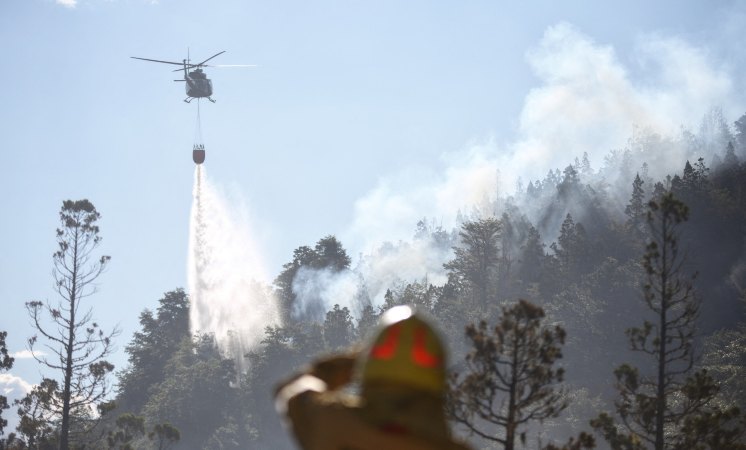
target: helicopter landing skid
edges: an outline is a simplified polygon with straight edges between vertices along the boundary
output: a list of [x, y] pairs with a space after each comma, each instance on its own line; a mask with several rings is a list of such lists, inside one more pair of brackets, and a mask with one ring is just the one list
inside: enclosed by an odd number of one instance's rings
[[[187, 103], [191, 103], [192, 99], [193, 101], [195, 97], [188, 97], [183, 100], [183, 101]], [[216, 103], [216, 100], [215, 100], [210, 97], [206, 97], [210, 102], [215, 103]]]

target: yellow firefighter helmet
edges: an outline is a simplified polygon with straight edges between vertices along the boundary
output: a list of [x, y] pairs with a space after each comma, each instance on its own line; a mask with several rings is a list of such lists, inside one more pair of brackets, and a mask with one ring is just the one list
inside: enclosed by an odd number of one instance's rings
[[442, 343], [431, 326], [423, 320], [409, 306], [397, 306], [385, 312], [381, 318], [379, 330], [362, 363], [361, 372], [361, 380], [363, 395], [370, 387], [399, 386], [427, 392], [441, 396], [445, 388], [445, 353]]

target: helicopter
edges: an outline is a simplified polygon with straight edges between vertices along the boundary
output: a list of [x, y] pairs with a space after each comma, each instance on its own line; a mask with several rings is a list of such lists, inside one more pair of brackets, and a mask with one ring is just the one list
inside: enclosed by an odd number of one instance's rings
[[207, 62], [226, 52], [222, 51], [197, 64], [192, 64], [189, 56], [181, 62], [167, 61], [137, 57], [132, 56], [131, 58], [141, 60], [160, 63], [183, 66], [182, 68], [173, 71], [176, 72], [183, 70], [184, 78], [179, 80], [173, 80], [176, 82], [186, 82], [185, 88], [187, 96], [183, 101], [189, 103], [195, 98], [206, 98], [215, 104], [215, 100], [211, 98], [213, 91], [212, 82], [203, 70], [202, 67], [256, 67], [253, 65], [208, 65]]
[[[212, 82], [203, 71], [202, 67], [255, 67], [255, 65], [208, 65], [207, 62], [226, 52], [222, 51], [197, 64], [192, 64], [188, 52], [187, 57], [180, 62], [151, 59], [131, 56], [131, 58], [145, 61], [182, 66], [181, 68], [174, 70], [174, 72], [183, 71], [184, 75], [183, 79], [173, 81], [186, 83], [185, 88], [187, 96], [183, 101], [189, 103], [194, 99], [206, 98], [214, 104], [215, 100], [211, 98], [213, 91]], [[205, 150], [204, 146], [201, 142], [201, 128], [199, 112], [199, 102], [198, 100], [197, 117], [197, 128], [200, 138], [194, 145], [192, 154], [194, 163], [198, 165], [202, 164], [205, 159]]]

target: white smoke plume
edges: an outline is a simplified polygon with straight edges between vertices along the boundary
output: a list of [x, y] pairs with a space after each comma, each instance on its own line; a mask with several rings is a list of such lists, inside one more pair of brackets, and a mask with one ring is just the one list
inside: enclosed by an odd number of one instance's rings
[[[704, 115], [718, 106], [730, 123], [746, 111], [735, 75], [727, 65], [716, 61], [707, 47], [692, 44], [680, 38], [655, 35], [641, 36], [631, 56], [620, 57], [612, 46], [598, 43], [568, 23], [561, 23], [548, 28], [536, 47], [526, 52], [527, 61], [540, 83], [526, 95], [513, 138], [505, 142], [489, 140], [443, 158], [448, 168], [442, 174], [422, 168], [405, 168], [399, 173], [381, 178], [377, 186], [356, 202], [353, 223], [340, 235], [346, 246], [363, 255], [362, 271], [375, 304], [381, 299], [381, 289], [406, 275], [410, 280], [428, 277], [436, 284], [443, 276], [442, 265], [449, 253], [436, 254], [426, 245], [411, 244], [415, 223], [424, 217], [435, 218], [447, 231], [457, 227], [459, 212], [471, 217], [498, 212], [485, 210], [482, 206], [513, 194], [518, 184], [544, 178], [549, 170], [562, 169], [587, 153], [594, 170], [603, 169], [604, 158], [610, 151], [628, 148], [635, 134], [657, 135], [661, 139], [647, 150], [646, 161], [631, 161], [637, 171], [643, 162], [649, 163], [649, 176], [657, 179], [665, 175], [681, 171], [685, 158], [703, 156], [709, 165], [713, 154], [690, 155], [684, 147], [673, 142], [681, 138], [681, 126], [696, 132]], [[376, 257], [379, 248], [386, 241], [392, 242], [382, 258]], [[628, 192], [613, 192], [621, 199], [628, 200]]]
[[400, 241], [397, 245], [391, 244], [383, 245], [362, 259], [356, 269], [366, 281], [367, 292], [373, 304], [381, 304], [387, 289], [400, 283], [416, 280], [420, 281], [425, 280], [429, 283], [436, 285], [443, 285], [448, 280], [442, 264], [452, 257], [452, 249], [448, 246], [438, 246], [427, 240], [421, 239], [416, 239], [411, 241]]
[[188, 282], [191, 306], [190, 311], [190, 325], [192, 333], [214, 334], [218, 345], [224, 354], [241, 360], [244, 354], [260, 343], [266, 326], [279, 324], [280, 318], [277, 301], [262, 283], [268, 279], [258, 246], [254, 240], [246, 211], [239, 201], [230, 203], [208, 179], [202, 166], [195, 168], [194, 195], [190, 224], [188, 264]]
[[294, 318], [301, 318], [323, 322], [325, 313], [337, 305], [348, 308], [354, 317], [360, 317], [363, 308], [370, 304], [381, 304], [387, 289], [406, 281], [426, 279], [430, 284], [441, 285], [448, 281], [442, 263], [450, 258], [453, 250], [448, 246], [438, 246], [425, 239], [416, 239], [412, 241], [401, 241], [397, 244], [386, 243], [359, 260], [353, 270], [336, 271], [329, 269], [315, 269], [301, 266], [293, 280], [292, 289], [297, 298], [292, 312]]
[[435, 217], [442, 221], [441, 225], [446, 228], [451, 228], [456, 222], [456, 212], [463, 208], [468, 208], [467, 212], [474, 206], [484, 205], [496, 199], [497, 166], [494, 158], [489, 155], [494, 148], [494, 143], [473, 146], [463, 154], [451, 155], [445, 173], [438, 174], [421, 170], [409, 169], [392, 177], [381, 179], [378, 186], [365, 196], [356, 202], [353, 222], [345, 237], [355, 242], [355, 247], [366, 253], [373, 251], [384, 241], [395, 242], [412, 239], [415, 224], [424, 217]]
[[[527, 53], [527, 61], [543, 84], [527, 94], [519, 120], [518, 139], [498, 151], [498, 161], [501, 167], [511, 168], [506, 183], [515, 182], [517, 174], [529, 180], [542, 177], [549, 169], [566, 167], [573, 158], [587, 152], [594, 163], [599, 164], [608, 151], [624, 147], [635, 126], [646, 127], [663, 136], [675, 136], [681, 126], [692, 128], [697, 126], [705, 113], [714, 107], [721, 107], [728, 118], [743, 113], [740, 95], [736, 95], [732, 78], [725, 68], [707, 58], [707, 50], [693, 46], [677, 38], [649, 36], [640, 39], [632, 63], [625, 65], [611, 46], [598, 44], [569, 24], [559, 24], [547, 29], [539, 45]], [[681, 165], [681, 155], [670, 154], [668, 159], [671, 164]], [[662, 171], [681, 170], [677, 167], [657, 167]]]
[[292, 313], [294, 317], [314, 320], [318, 322], [323, 322], [326, 312], [332, 309], [335, 304], [356, 311], [356, 306], [354, 302], [358, 289], [358, 277], [350, 271], [335, 271], [328, 269], [316, 269], [301, 267], [293, 280], [292, 289], [296, 296], [296, 300]]

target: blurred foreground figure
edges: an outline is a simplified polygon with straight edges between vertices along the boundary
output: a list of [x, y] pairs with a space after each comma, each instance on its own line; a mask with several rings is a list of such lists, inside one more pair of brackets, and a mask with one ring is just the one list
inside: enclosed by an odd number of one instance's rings
[[[469, 450], [466, 446], [452, 440], [445, 418], [444, 403], [446, 382], [444, 349], [433, 329], [407, 306], [400, 306], [391, 309], [382, 316], [380, 329], [372, 343], [358, 359], [352, 356], [339, 356], [317, 361], [305, 372], [297, 375], [279, 386], [276, 395], [277, 411], [287, 417], [296, 438], [303, 450]], [[361, 385], [361, 395], [355, 396], [340, 390], [351, 382], [356, 367]]]

